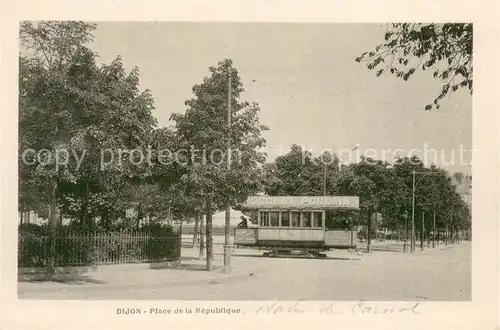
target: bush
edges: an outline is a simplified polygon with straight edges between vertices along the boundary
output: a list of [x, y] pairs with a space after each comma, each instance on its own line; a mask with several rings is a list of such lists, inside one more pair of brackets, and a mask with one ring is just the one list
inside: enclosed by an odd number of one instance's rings
[[32, 234], [20, 234], [18, 238], [18, 267], [45, 267], [47, 263], [47, 253], [46, 249], [47, 245], [47, 237], [38, 237]]
[[175, 232], [173, 227], [159, 224], [152, 224], [143, 228], [148, 234], [149, 240], [148, 238], [145, 254], [150, 261], [157, 261], [176, 260], [180, 258], [181, 246], [180, 232]]

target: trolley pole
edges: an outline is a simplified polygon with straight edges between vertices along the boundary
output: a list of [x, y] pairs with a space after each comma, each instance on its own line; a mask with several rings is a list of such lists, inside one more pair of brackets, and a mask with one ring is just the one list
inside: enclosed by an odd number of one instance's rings
[[424, 238], [425, 240], [424, 231], [425, 233], [424, 222], [425, 218], [424, 215], [424, 211], [422, 211], [421, 233], [420, 238], [421, 236], [420, 248], [421, 246], [421, 251], [424, 251]]
[[[225, 213], [225, 233], [224, 256], [224, 273], [229, 274], [231, 271], [231, 264], [230, 257], [231, 259], [230, 250], [231, 249], [230, 242], [230, 206], [228, 206]], [[228, 77], [227, 114], [228, 135], [227, 156], [227, 170], [229, 171], [231, 168], [230, 131], [231, 125], [231, 99], [232, 101], [231, 92], [232, 87], [231, 74], [231, 69], [229, 69]]]

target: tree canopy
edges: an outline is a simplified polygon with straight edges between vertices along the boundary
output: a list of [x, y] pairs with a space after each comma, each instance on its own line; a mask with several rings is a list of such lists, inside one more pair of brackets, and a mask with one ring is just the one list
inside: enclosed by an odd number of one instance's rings
[[[435, 166], [426, 166], [417, 158], [400, 158], [391, 163], [365, 158], [358, 163], [339, 168], [339, 157], [329, 151], [315, 157], [297, 145], [292, 145], [290, 152], [266, 164], [264, 132], [268, 129], [259, 122], [260, 105], [240, 99], [244, 90], [238, 71], [230, 60], [224, 60], [208, 70], [208, 75], [192, 88], [193, 96], [185, 102], [185, 112], [172, 115], [173, 127], [158, 127], [153, 112], [156, 107], [151, 92], [140, 88], [138, 67], [126, 72], [121, 56], [106, 64], [97, 64], [97, 55], [88, 48], [95, 25], [81, 22], [22, 22], [21, 27], [22, 50], [19, 60], [19, 211], [35, 211], [46, 219], [56, 205], [60, 214], [73, 220], [83, 228], [90, 229], [97, 225], [108, 228], [119, 225], [138, 226], [143, 219], [163, 219], [174, 212], [178, 218], [193, 217], [203, 212], [207, 214], [243, 203], [249, 195], [261, 192], [271, 195], [354, 195], [360, 196], [362, 221], [369, 220], [373, 213], [382, 213], [386, 227], [400, 229], [405, 215], [411, 209], [412, 171], [419, 171], [419, 185], [415, 192], [417, 212], [436, 212], [440, 226], [467, 228], [470, 224], [470, 211], [454, 187], [448, 172]], [[392, 24], [386, 35], [386, 43], [361, 56], [357, 61], [366, 61], [369, 69], [377, 69], [377, 75], [389, 72], [406, 80], [419, 68], [434, 70], [435, 77], [443, 80], [446, 86], [433, 103], [437, 106], [444, 95], [461, 87], [472, 89], [472, 24]], [[125, 209], [136, 209], [134, 218], [126, 220]], [[228, 104], [231, 108], [229, 125]], [[454, 179], [463, 180], [458, 173]]]
[[326, 188], [327, 193], [333, 193], [332, 181], [337, 174], [339, 161], [336, 155], [327, 151], [315, 158], [309, 151], [303, 149], [295, 143], [287, 154], [277, 157], [273, 163], [267, 163], [264, 167], [264, 191], [270, 195], [323, 195], [323, 178], [326, 176], [327, 181]]
[[[188, 195], [197, 196], [204, 199], [208, 196], [213, 199], [214, 209], [222, 210], [230, 205], [234, 205], [245, 200], [248, 195], [259, 190], [261, 168], [266, 156], [262, 149], [265, 145], [265, 140], [261, 135], [267, 128], [259, 123], [258, 114], [260, 110], [258, 104], [239, 100], [241, 94], [244, 90], [238, 72], [233, 66], [231, 60], [220, 61], [218, 66], [209, 68], [210, 75], [204, 78], [202, 83], [193, 87], [194, 97], [185, 102], [187, 109], [184, 114], [173, 114], [172, 119], [175, 123], [176, 133], [179, 139], [179, 145], [187, 150], [199, 150], [192, 153], [187, 161], [189, 165], [181, 179], [182, 184]], [[231, 75], [231, 128], [228, 127], [227, 105], [229, 84], [229, 75]], [[230, 159], [230, 170], [228, 170], [228, 159], [227, 154], [228, 146], [231, 150]]]
[[431, 104], [424, 106], [427, 111], [435, 107], [439, 109], [441, 100], [450, 93], [462, 88], [467, 88], [471, 95], [473, 91], [473, 66], [472, 62], [473, 52], [473, 23], [448, 23], [442, 24], [430, 23], [395, 23], [388, 25], [384, 38], [386, 41], [376, 46], [374, 50], [365, 52], [356, 58], [356, 62], [364, 62], [369, 70], [375, 70], [377, 77], [387, 72], [406, 81], [419, 70], [426, 71], [432, 71], [433, 77], [443, 82], [442, 88]]
[[[156, 120], [152, 115], [154, 104], [152, 96], [148, 90], [141, 92], [139, 88], [139, 72], [137, 67], [127, 74], [119, 56], [109, 64], [96, 65], [96, 55], [86, 47], [85, 43], [91, 40], [94, 25], [80, 22], [42, 22], [37, 24], [21, 23], [21, 40], [28, 51], [20, 55], [19, 130], [20, 208], [38, 211], [52, 199], [50, 191], [55, 185], [58, 203], [63, 213], [72, 218], [79, 218], [82, 225], [91, 226], [95, 217], [108, 218], [107, 214], [118, 214], [126, 205], [124, 191], [129, 179], [136, 176], [142, 176], [145, 172], [144, 164], [136, 165], [132, 158], [116, 154], [120, 150], [144, 149], [151, 140], [151, 135], [156, 125]], [[45, 149], [44, 158], [34, 159], [35, 153], [26, 153], [27, 163], [22, 156], [28, 148], [38, 152]], [[105, 155], [115, 159], [102, 167], [103, 150], [110, 150]]]
[[[373, 214], [378, 213], [383, 216], [382, 225], [393, 230], [402, 229], [405, 222], [405, 217], [411, 216], [412, 206], [413, 170], [416, 174], [415, 209], [418, 215], [424, 214], [431, 215], [435, 211], [439, 227], [459, 228], [466, 229], [470, 228], [470, 209], [457, 192], [451, 181], [451, 175], [445, 170], [432, 165], [426, 167], [421, 160], [415, 156], [398, 158], [392, 164], [387, 162], [364, 157], [358, 162], [344, 166], [339, 170], [338, 166], [333, 166], [329, 171], [327, 166], [326, 187], [326, 195], [349, 196], [360, 196], [360, 218], [355, 221], [359, 224], [368, 224]], [[292, 145], [288, 153], [277, 158], [274, 162], [266, 164], [263, 185], [264, 191], [270, 195], [323, 195], [324, 166], [306, 150], [296, 145]]]

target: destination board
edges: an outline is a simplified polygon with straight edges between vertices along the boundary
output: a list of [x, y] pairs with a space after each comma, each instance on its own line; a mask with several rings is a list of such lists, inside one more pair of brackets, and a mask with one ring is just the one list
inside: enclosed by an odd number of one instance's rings
[[359, 197], [355, 196], [252, 196], [247, 199], [247, 201], [241, 206], [246, 209], [327, 209], [344, 208], [359, 209]]

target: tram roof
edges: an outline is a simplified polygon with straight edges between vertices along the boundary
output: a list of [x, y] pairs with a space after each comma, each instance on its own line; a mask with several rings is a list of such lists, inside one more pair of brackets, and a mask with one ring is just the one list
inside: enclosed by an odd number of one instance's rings
[[241, 210], [272, 209], [317, 209], [321, 210], [344, 209], [350, 209], [355, 210], [359, 209], [359, 196], [250, 196], [245, 203], [241, 205]]

